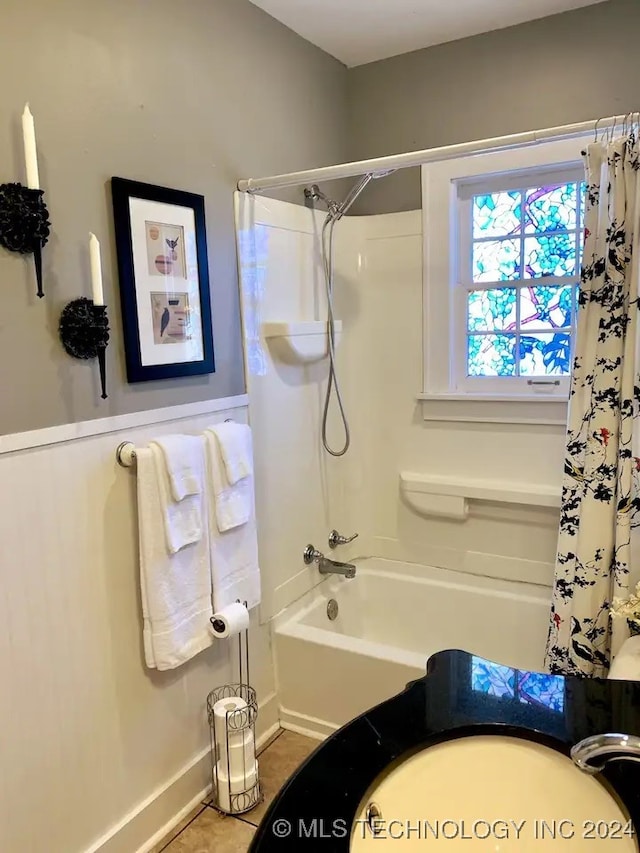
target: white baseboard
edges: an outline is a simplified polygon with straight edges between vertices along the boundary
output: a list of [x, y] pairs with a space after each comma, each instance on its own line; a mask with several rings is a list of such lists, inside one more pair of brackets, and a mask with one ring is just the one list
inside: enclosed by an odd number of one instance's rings
[[280, 727], [317, 740], [324, 740], [340, 728], [338, 725], [280, 707]]
[[[148, 853], [192, 810], [207, 797], [211, 790], [211, 768], [210, 747], [207, 746], [169, 780], [152, 793], [90, 847], [84, 853]], [[279, 728], [277, 696], [273, 692], [260, 702], [257, 723], [257, 749], [270, 740]]]

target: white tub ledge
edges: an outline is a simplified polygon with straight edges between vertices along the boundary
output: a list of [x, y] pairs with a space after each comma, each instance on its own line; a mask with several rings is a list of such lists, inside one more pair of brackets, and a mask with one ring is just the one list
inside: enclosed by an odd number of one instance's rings
[[561, 503], [560, 487], [522, 483], [511, 483], [504, 481], [471, 479], [422, 474], [411, 472], [400, 472], [400, 491], [407, 504], [415, 511], [422, 515], [448, 518], [465, 522], [469, 513], [469, 501], [500, 502], [528, 506], [559, 508]]

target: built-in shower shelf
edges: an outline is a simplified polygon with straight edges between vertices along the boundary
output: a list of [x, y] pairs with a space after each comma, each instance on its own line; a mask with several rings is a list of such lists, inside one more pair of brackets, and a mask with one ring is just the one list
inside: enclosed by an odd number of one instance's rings
[[560, 506], [561, 500], [560, 488], [552, 486], [491, 480], [483, 480], [431, 475], [408, 472], [401, 472], [400, 477], [400, 489], [407, 503], [415, 510], [423, 515], [445, 517], [464, 521], [468, 517], [469, 501], [480, 501], [555, 508]]
[[[289, 364], [306, 364], [320, 361], [328, 356], [328, 326], [327, 321], [301, 321], [299, 322], [266, 322], [262, 324], [262, 333], [272, 349], [274, 354], [282, 361]], [[339, 344], [342, 332], [342, 321], [335, 321], [336, 346]]]

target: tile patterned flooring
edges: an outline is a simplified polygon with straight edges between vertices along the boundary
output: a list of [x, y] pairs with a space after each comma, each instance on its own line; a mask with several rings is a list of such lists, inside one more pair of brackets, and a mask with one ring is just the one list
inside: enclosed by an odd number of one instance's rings
[[153, 849], [152, 853], [232, 853], [246, 853], [257, 827], [271, 802], [282, 786], [297, 768], [318, 745], [318, 741], [290, 732], [281, 730], [260, 754], [260, 778], [265, 800], [254, 809], [239, 818], [221, 815], [206, 802], [197, 807], [161, 842]]

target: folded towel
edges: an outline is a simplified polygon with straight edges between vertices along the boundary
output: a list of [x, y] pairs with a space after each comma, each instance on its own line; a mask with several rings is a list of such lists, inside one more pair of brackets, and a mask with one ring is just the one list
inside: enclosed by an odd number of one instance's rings
[[623, 680], [640, 681], [640, 636], [633, 636], [625, 641], [622, 645], [611, 666], [608, 678], [616, 680]]
[[[179, 502], [174, 501], [171, 491], [170, 478], [166, 463], [166, 456], [157, 442], [153, 442], [149, 445], [155, 457], [158, 474], [159, 497], [164, 521], [165, 541], [169, 554], [175, 554], [183, 548], [200, 541], [205, 527], [202, 490], [204, 485], [205, 468], [204, 453], [204, 442], [201, 436], [194, 436], [195, 444], [191, 451], [192, 461], [194, 468], [194, 477], [200, 493], [187, 496]], [[194, 450], [199, 447], [199, 458]]]
[[[232, 488], [237, 489], [241, 486], [247, 489], [246, 500], [249, 510], [248, 518], [243, 525], [223, 530], [219, 526], [215, 495], [210, 495], [208, 501], [210, 559], [214, 610], [218, 611], [238, 600], [246, 602], [249, 609], [260, 604], [260, 571], [259, 566], [253, 477], [249, 476]], [[207, 479], [214, 492], [220, 487], [220, 478], [224, 473], [217, 439], [213, 431], [207, 430], [205, 434], [207, 445]]]
[[162, 450], [171, 488], [172, 499], [177, 502], [181, 501], [187, 496], [200, 494], [202, 487], [202, 456], [203, 450], [201, 437], [177, 434], [160, 437], [154, 441]]
[[253, 459], [252, 452], [251, 431], [249, 425], [232, 422], [224, 422], [212, 428], [218, 439], [226, 471], [227, 480], [230, 485], [234, 485], [243, 479], [253, 474]]
[[213, 613], [211, 597], [212, 593], [208, 531], [205, 526], [201, 540], [172, 555], [167, 554], [163, 534], [163, 515], [159, 492], [160, 484], [158, 458], [160, 454], [152, 449], [141, 448], [136, 451], [139, 529], [140, 580], [143, 616], [143, 632], [145, 659], [148, 667], [165, 670], [177, 667], [211, 645], [212, 639], [209, 621]]
[[215, 426], [206, 430], [205, 437], [207, 444], [207, 457], [210, 475], [209, 482], [211, 488], [217, 526], [220, 532], [224, 532], [245, 524], [249, 521], [253, 510], [253, 476], [248, 476], [233, 485], [229, 483], [222, 455], [222, 448], [218, 435], [219, 426]]

